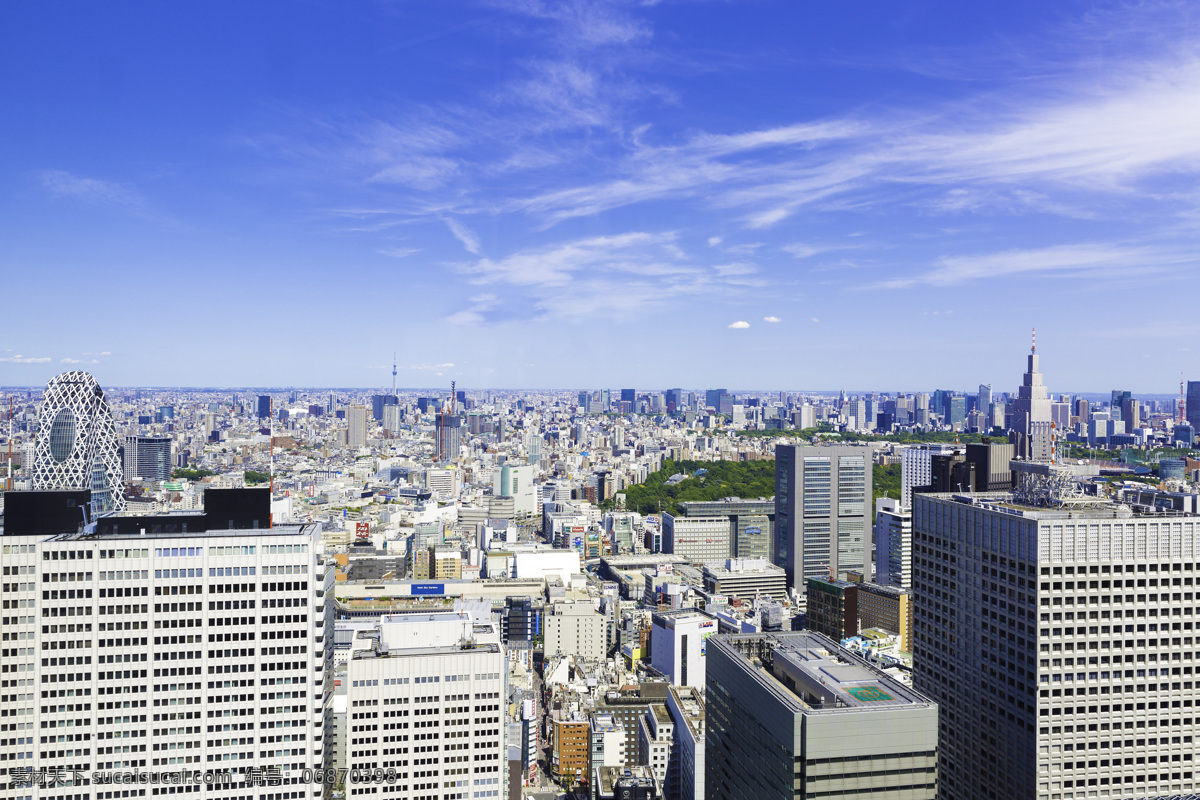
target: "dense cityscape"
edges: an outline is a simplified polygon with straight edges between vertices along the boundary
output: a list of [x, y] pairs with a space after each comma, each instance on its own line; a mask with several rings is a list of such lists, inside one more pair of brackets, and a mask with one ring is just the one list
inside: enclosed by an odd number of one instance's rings
[[1200, 329], [1189, 306], [1200, 284], [1200, 4], [1167, 0], [801, 3], [794, 0], [305, 0], [291, 3], [4, 0], [0, 8], [0, 431], [0, 800], [1200, 800]]
[[1168, 797], [1191, 791], [1193, 629], [1200, 460], [1194, 448], [1200, 381], [1168, 399], [1050, 395], [1033, 347], [1016, 391], [841, 394], [628, 389], [567, 392], [278, 390], [106, 389], [87, 371], [62, 372], [43, 387], [7, 390], [2, 542], [5, 737], [0, 749], [7, 790], [31, 797], [140, 797], [107, 786], [132, 782], [155, 794], [238, 791], [267, 799], [377, 794], [424, 798], [589, 796], [657, 798], [776, 797], [1087, 797], [1098, 786], [1111, 796]]

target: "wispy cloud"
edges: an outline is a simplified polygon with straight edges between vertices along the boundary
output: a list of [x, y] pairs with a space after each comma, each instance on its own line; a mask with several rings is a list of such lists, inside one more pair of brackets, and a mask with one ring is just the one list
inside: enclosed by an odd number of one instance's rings
[[470, 305], [466, 308], [454, 312], [444, 317], [442, 321], [455, 326], [474, 327], [482, 325], [489, 321], [488, 314], [500, 305], [499, 298], [493, 294], [483, 294], [469, 298]]
[[85, 352], [81, 355], [88, 356], [110, 356], [112, 352], [106, 351], [100, 352]]
[[80, 364], [87, 363], [96, 364], [101, 363], [96, 359], [84, 359], [62, 358], [59, 363], [70, 364]]
[[448, 217], [445, 221], [450, 231], [463, 245], [468, 252], [474, 255], [480, 255], [482, 251], [480, 241], [477, 235], [467, 226], [458, 220]]
[[379, 254], [398, 259], [405, 258], [420, 252], [420, 248], [385, 247], [377, 250]]
[[80, 176], [61, 170], [46, 170], [37, 173], [37, 178], [42, 188], [53, 197], [71, 199], [94, 205], [110, 208], [140, 216], [147, 216], [147, 203], [139, 193], [121, 184], [115, 182]]
[[616, 178], [552, 191], [519, 202], [525, 210], [552, 223], [651, 200], [697, 198], [718, 208], [740, 211], [745, 226], [761, 229], [775, 225], [805, 206], [820, 203], [872, 205], [920, 191], [940, 193], [926, 206], [943, 214], [993, 207], [1086, 217], [1113, 198], [1157, 193], [1143, 182], [1158, 176], [1200, 173], [1200, 138], [1191, 134], [1200, 126], [1200, 57], [1171, 53], [1156, 60], [1115, 64], [1106, 72], [1082, 69], [1052, 85], [1022, 86], [979, 103], [947, 107], [935, 113], [855, 115], [724, 135], [699, 134], [679, 143], [642, 144], [622, 161]]
[[440, 372], [446, 370], [451, 369], [455, 366], [453, 362], [445, 362], [447, 363], [433, 364], [429, 364], [411, 365], [407, 367], [408, 370], [428, 372]]
[[747, 329], [750, 327], [750, 323], [746, 321], [736, 321], [726, 326], [730, 329], [734, 329], [736, 330], [743, 329]]
[[48, 363], [53, 360], [49, 357], [28, 357], [18, 354], [13, 356], [0, 357], [0, 362], [9, 363], [34, 364]]
[[873, 284], [878, 288], [906, 288], [920, 285], [937, 286], [950, 286], [972, 281], [1000, 278], [1017, 274], [1041, 274], [1063, 276], [1085, 273], [1095, 276], [1116, 274], [1130, 276], [1156, 271], [1194, 266], [1200, 258], [1189, 252], [1179, 252], [1156, 247], [1108, 243], [1083, 243], [981, 254], [942, 257], [934, 268], [915, 275], [891, 279]]
[[780, 318], [776, 316], [767, 316], [763, 318], [763, 321], [770, 323], [777, 323], [782, 322]]
[[507, 320], [502, 294], [510, 291], [524, 309], [533, 308], [533, 319], [590, 319], [600, 315], [610, 319], [626, 319], [680, 298], [733, 293], [755, 278], [745, 277], [754, 270], [753, 265], [723, 265], [719, 270], [696, 266], [678, 244], [678, 234], [671, 232], [635, 232], [574, 240], [545, 247], [524, 249], [498, 260], [485, 258], [455, 267], [472, 283], [487, 287], [493, 293], [470, 299], [472, 304], [444, 319], [455, 324], [474, 325]]

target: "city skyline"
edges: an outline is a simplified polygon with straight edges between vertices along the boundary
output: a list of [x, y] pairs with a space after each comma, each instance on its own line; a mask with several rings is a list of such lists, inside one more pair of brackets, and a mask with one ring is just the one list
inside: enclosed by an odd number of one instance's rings
[[[103, 384], [285, 384], [295, 374], [321, 385], [388, 385], [394, 349], [401, 384], [438, 376], [476, 387], [682, 384], [900, 387], [1016, 383], [1011, 354], [1035, 325], [1043, 335], [1050, 389], [1105, 390], [1092, 376], [1141, 392], [1167, 393], [1200, 366], [1188, 342], [1198, 325], [1132, 305], [1186, 296], [1195, 290], [1195, 194], [1200, 83], [1196, 10], [1175, 4], [1009, 4], [1001, 11], [940, 2], [918, 8], [809, 8], [778, 1], [741, 4], [465, 2], [433, 6], [309, 4], [278, 12], [237, 6], [81, 8], [66, 16], [37, 3], [7, 4], [1, 92], [12, 119], [0, 157], [4, 289], [9, 297], [36, 297], [53, 285], [53, 316], [38, 303], [13, 304], [0, 348], [0, 384], [37, 385], [69, 364], [104, 372]], [[99, 325], [144, 295], [173, 326]]]

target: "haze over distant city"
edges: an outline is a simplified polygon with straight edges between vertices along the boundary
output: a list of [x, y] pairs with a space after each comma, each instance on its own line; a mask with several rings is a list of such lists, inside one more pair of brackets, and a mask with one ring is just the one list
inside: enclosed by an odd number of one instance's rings
[[402, 386], [528, 388], [709, 386], [907, 391], [988, 384], [1015, 392], [1034, 326], [1050, 392], [1175, 393], [1181, 375], [1200, 376], [1192, 341], [1200, 327], [1184, 309], [1196, 293], [1200, 96], [1197, 7], [1178, 3], [804, 4], [789, 2], [496, 2], [426, 4], [118, 5], [6, 3], [0, 11], [0, 97], [8, 120], [0, 149], [0, 265], [6, 314], [0, 342], [0, 386], [38, 386], [63, 369], [86, 368], [106, 386], [390, 386], [393, 350]]

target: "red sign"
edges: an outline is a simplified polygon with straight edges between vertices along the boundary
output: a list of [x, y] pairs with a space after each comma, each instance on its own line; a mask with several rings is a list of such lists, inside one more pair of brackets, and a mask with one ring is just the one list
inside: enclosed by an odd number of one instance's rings
[[360, 539], [365, 539], [369, 537], [370, 530], [370, 526], [368, 522], [356, 522], [356, 537]]

